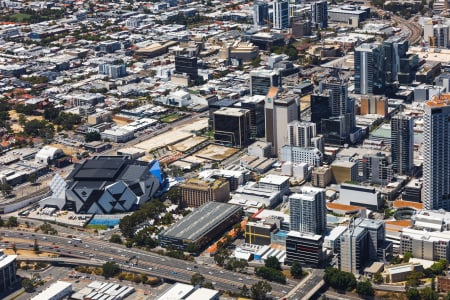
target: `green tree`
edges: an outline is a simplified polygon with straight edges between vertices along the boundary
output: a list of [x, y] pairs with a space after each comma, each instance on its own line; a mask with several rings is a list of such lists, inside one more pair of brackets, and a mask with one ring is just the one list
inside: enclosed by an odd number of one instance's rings
[[397, 255], [398, 256], [393, 256], [390, 261], [390, 264], [399, 264], [403, 262], [403, 260]]
[[270, 284], [266, 281], [258, 281], [258, 282], [251, 286], [251, 298], [254, 300], [263, 300], [267, 299], [267, 293], [271, 292], [272, 290], [272, 288]]
[[102, 266], [103, 276], [107, 279], [111, 277], [113, 277], [119, 273], [120, 273], [120, 267], [114, 262], [105, 262]]
[[181, 196], [181, 191], [179, 187], [173, 187], [165, 194], [166, 198], [170, 200], [173, 204], [177, 204], [180, 202]]
[[364, 281], [362, 282], [358, 282], [356, 288], [358, 294], [362, 296], [374, 296], [375, 292], [373, 288], [371, 283], [368, 281]]
[[118, 244], [122, 244], [122, 240], [120, 236], [117, 234], [112, 234], [110, 237], [109, 242]]
[[225, 262], [229, 257], [230, 254], [228, 250], [223, 248], [220, 248], [214, 256], [214, 261], [220, 266], [224, 266]]
[[33, 173], [28, 176], [28, 180], [33, 186], [37, 181], [38, 177], [36, 173]]
[[34, 120], [27, 121], [24, 127], [24, 133], [29, 136], [36, 137], [40, 136], [39, 137], [47, 139], [52, 139], [54, 135], [54, 130], [55, 132], [53, 125], [44, 120], [32, 119]]
[[44, 224], [40, 225], [38, 228], [45, 234], [55, 235], [57, 234], [57, 230], [51, 226], [52, 225], [44, 221]]
[[383, 282], [383, 278], [380, 272], [378, 272], [374, 274], [373, 281], [374, 283], [379, 284]]
[[420, 300], [421, 298], [420, 294], [418, 290], [419, 289], [413, 288], [407, 288], [406, 292], [406, 296], [408, 300]]
[[301, 263], [299, 263], [295, 261], [292, 265], [290, 270], [291, 276], [297, 279], [301, 278], [303, 275], [303, 270], [300, 264]]
[[442, 259], [435, 263], [429, 268], [432, 273], [432, 274], [437, 275], [442, 275], [442, 274], [448, 267], [448, 261], [444, 259]]
[[127, 215], [121, 219], [119, 223], [119, 227], [124, 237], [128, 238], [132, 238], [134, 234], [136, 224], [135, 219], [131, 216], [133, 215]]
[[1, 184], [1, 191], [3, 196], [5, 197], [9, 196], [12, 192], [13, 189], [12, 188], [9, 184], [5, 182], [6, 183]]
[[191, 284], [195, 286], [197, 285], [202, 286], [205, 280], [204, 276], [199, 273], [196, 273], [191, 276]]
[[284, 274], [280, 271], [269, 267], [263, 267], [257, 268], [255, 272], [256, 275], [261, 277], [264, 279], [271, 281], [278, 282], [283, 284], [286, 283], [286, 278]]
[[247, 286], [244, 284], [241, 289], [240, 296], [243, 297], [247, 297], [249, 296], [249, 292], [250, 292]]
[[96, 132], [88, 132], [85, 136], [85, 141], [86, 143], [94, 141], [98, 141], [101, 140], [101, 136], [100, 133]]
[[210, 282], [206, 282], [203, 284], [203, 288], [211, 289], [215, 289], [214, 285]]
[[12, 249], [16, 255], [17, 252], [17, 248], [15, 243], [12, 243]]
[[332, 268], [327, 268], [326, 270], [325, 268], [325, 273], [323, 278], [326, 284], [337, 290], [346, 290], [350, 291], [356, 288], [356, 284], [357, 284], [355, 276], [351, 273], [337, 270], [338, 269]]
[[430, 287], [426, 287], [420, 291], [421, 299], [426, 300], [438, 300], [439, 296], [437, 292], [435, 291]]
[[404, 254], [403, 261], [404, 262], [406, 263], [409, 262], [410, 259], [414, 257], [413, 256], [412, 253], [408, 252], [407, 252]]
[[423, 274], [420, 272], [412, 271], [407, 277], [406, 286], [409, 287], [415, 287], [419, 286], [421, 281], [419, 280], [423, 278]]
[[2, 218], [0, 216], [0, 227], [6, 226], [5, 225], [5, 224]]
[[33, 283], [30, 279], [26, 278], [24, 278], [21, 283], [22, 286], [27, 293], [31, 293], [34, 292], [34, 287]]
[[48, 106], [50, 107], [45, 108], [44, 113], [44, 118], [49, 121], [52, 121], [56, 119], [59, 115], [59, 110], [53, 106]]
[[173, 223], [174, 222], [174, 218], [172, 214], [173, 213], [167, 212], [161, 219], [162, 226], [163, 225], [169, 225]]
[[34, 239], [33, 250], [36, 254], [40, 253], [39, 245], [38, 244], [37, 239]]
[[198, 252], [199, 250], [196, 244], [194, 243], [189, 243], [186, 248], [186, 251], [192, 254], [194, 254]]
[[19, 223], [17, 217], [11, 216], [8, 219], [7, 223], [7, 227], [18, 227], [19, 225]]
[[23, 114], [19, 114], [18, 121], [19, 125], [24, 126], [27, 120], [27, 117]]
[[265, 261], [265, 266], [269, 268], [271, 268], [277, 270], [281, 270], [281, 265], [278, 259], [274, 256], [269, 256]]

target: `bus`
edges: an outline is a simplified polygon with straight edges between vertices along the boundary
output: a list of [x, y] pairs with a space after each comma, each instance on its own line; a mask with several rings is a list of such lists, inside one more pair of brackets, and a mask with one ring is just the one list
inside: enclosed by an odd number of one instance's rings
[[77, 238], [73, 237], [72, 240], [76, 242], [82, 243], [82, 240], [79, 238]]

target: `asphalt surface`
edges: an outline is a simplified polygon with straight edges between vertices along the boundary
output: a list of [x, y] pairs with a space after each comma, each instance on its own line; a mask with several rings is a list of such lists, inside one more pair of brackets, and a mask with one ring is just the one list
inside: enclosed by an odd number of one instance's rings
[[[77, 238], [83, 238], [81, 243], [65, 237], [48, 235], [12, 230], [1, 230], [0, 235], [3, 239], [0, 243], [0, 247], [11, 248], [13, 241], [18, 249], [31, 249], [36, 238], [41, 251], [52, 252], [63, 256], [86, 258], [103, 262], [106, 261], [114, 261], [120, 265], [124, 270], [132, 270], [139, 273], [143, 272], [155, 276], [175, 281], [189, 283], [192, 275], [196, 273], [200, 273], [219, 290], [239, 292], [241, 287], [245, 284], [249, 287], [262, 279], [250, 275], [233, 272], [221, 269], [215, 266], [205, 265], [201, 265], [194, 262], [176, 259], [141, 250], [114, 244], [88, 237], [83, 237], [77, 234]], [[276, 297], [282, 297], [293, 287], [292, 283], [288, 285], [284, 285], [271, 282], [272, 290], [272, 295]], [[131, 259], [133, 256], [138, 258]]]
[[311, 274], [300, 286], [295, 292], [294, 294], [289, 297], [288, 298], [288, 299], [295, 300], [302, 300], [312, 289], [316, 287], [323, 278], [324, 272], [324, 270], [318, 269], [312, 269], [310, 270]]

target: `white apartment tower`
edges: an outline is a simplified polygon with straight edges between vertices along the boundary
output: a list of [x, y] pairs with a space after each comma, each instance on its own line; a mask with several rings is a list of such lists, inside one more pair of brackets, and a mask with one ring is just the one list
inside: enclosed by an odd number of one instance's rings
[[307, 147], [311, 146], [311, 139], [316, 137], [316, 124], [312, 122], [293, 121], [288, 124], [288, 144], [292, 146]]
[[290, 230], [313, 234], [323, 234], [326, 229], [326, 202], [325, 189], [309, 187], [303, 187], [300, 193], [293, 194], [289, 197], [290, 211]]
[[265, 125], [266, 141], [272, 143], [273, 149], [273, 153], [280, 157], [281, 153], [281, 148], [288, 143], [288, 134], [287, 130], [288, 123], [299, 119], [299, 108], [296, 96], [287, 96], [278, 98], [277, 92], [278, 88], [272, 87], [267, 95], [265, 106]]
[[450, 210], [450, 99], [450, 94], [444, 94], [425, 103], [424, 124], [423, 179], [422, 201], [425, 209], [434, 210], [442, 208], [446, 210]]

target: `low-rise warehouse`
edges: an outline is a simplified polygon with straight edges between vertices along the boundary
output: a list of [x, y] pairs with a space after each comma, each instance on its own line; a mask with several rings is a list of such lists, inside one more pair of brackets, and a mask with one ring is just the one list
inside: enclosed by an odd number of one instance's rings
[[159, 242], [162, 247], [167, 247], [171, 244], [173, 248], [185, 251], [190, 244], [194, 244], [199, 249], [201, 249], [219, 236], [227, 229], [241, 220], [242, 209], [240, 206], [216, 202], [208, 202], [192, 212], [180, 221], [163, 232], [159, 236]]

